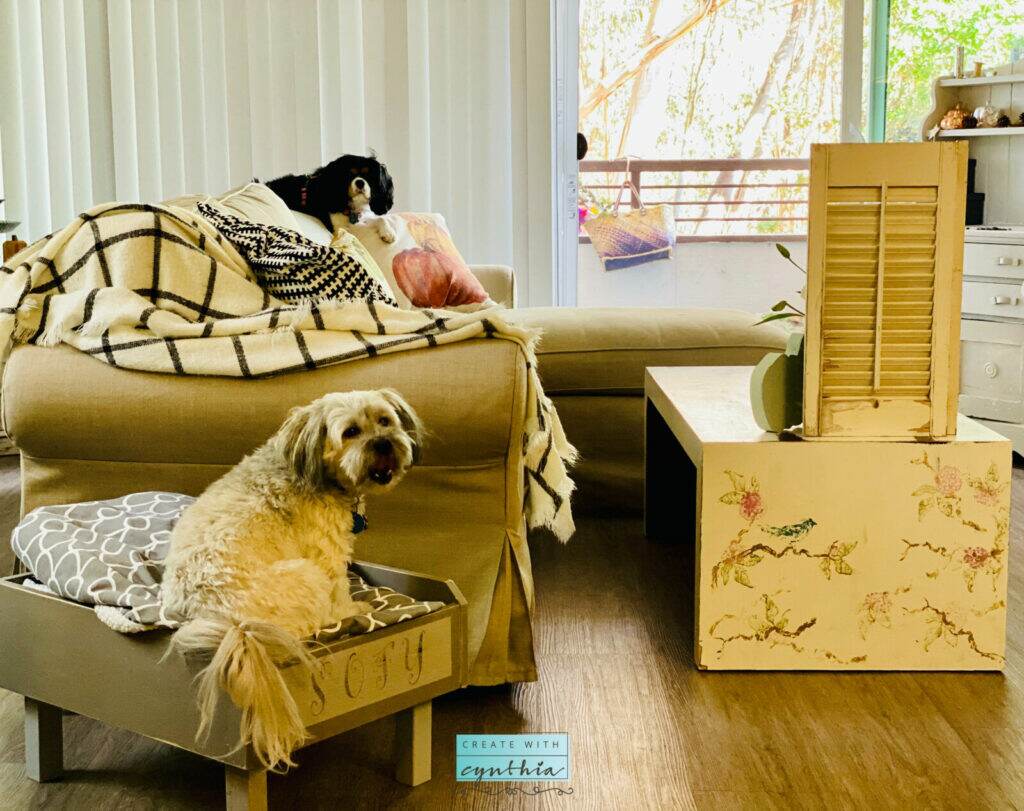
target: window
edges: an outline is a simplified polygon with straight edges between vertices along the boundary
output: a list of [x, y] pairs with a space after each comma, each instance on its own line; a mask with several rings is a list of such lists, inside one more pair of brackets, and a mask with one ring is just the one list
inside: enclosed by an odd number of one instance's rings
[[939, 75], [951, 73], [957, 45], [964, 46], [968, 68], [977, 60], [989, 67], [1024, 57], [1024, 4], [1019, 0], [844, 0], [853, 25], [843, 54], [843, 0], [580, 0], [579, 124], [591, 147], [581, 168], [581, 185], [589, 192], [584, 201], [599, 210], [612, 207], [627, 168], [625, 155], [644, 160], [627, 165], [641, 195], [625, 194], [623, 206], [662, 202], [673, 207], [678, 233], [683, 239], [768, 238], [806, 232], [806, 159], [811, 143], [840, 141], [844, 55], [853, 96], [845, 139], [920, 141], [922, 120], [930, 109], [932, 81]]
[[978, 60], [988, 68], [1024, 57], [1024, 5], [1018, 0], [889, 0], [887, 90], [884, 101], [884, 136], [886, 141], [918, 141], [921, 137], [921, 122], [932, 107], [932, 82], [937, 76], [952, 74], [957, 46], [964, 46], [968, 69]]
[[774, 0], [704, 0], [700, 2], [663, 2], [647, 0], [582, 0], [580, 39], [580, 122], [591, 148], [590, 157], [608, 159], [624, 155], [664, 159], [711, 158], [805, 158], [810, 143], [837, 140], [839, 126], [842, 10], [840, 0], [781, 2]]
[[[778, 2], [774, 0], [704, 0], [679, 3], [654, 0], [581, 0], [580, 55], [580, 125], [590, 144], [589, 159], [607, 161], [627, 155], [645, 159], [641, 173], [631, 172], [641, 183], [641, 200], [674, 206], [678, 233], [684, 237], [709, 238], [725, 235], [752, 237], [804, 232], [806, 214], [806, 157], [811, 143], [838, 140], [841, 96], [841, 0]], [[588, 168], [624, 170], [622, 163], [583, 165], [581, 183], [589, 188], [599, 207], [611, 204], [623, 175], [611, 172], [589, 174]]]

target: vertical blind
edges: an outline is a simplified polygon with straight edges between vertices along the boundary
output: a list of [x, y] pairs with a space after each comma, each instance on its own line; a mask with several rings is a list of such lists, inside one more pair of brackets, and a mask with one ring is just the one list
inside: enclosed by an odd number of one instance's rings
[[[114, 199], [157, 201], [192, 192], [217, 193], [252, 179], [310, 170], [345, 152], [376, 151], [395, 177], [397, 209], [443, 212], [468, 261], [516, 265], [522, 292], [529, 294], [527, 265], [551, 262], [551, 166], [548, 0], [45, 0], [0, 0], [0, 151], [6, 219], [21, 220], [22, 237], [34, 238], [58, 228], [91, 204]], [[543, 303], [550, 294], [534, 266], [534, 303]]]

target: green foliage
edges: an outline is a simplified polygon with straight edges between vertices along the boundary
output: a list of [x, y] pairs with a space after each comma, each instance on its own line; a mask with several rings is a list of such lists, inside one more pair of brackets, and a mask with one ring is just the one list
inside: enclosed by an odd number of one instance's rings
[[821, 559], [819, 565], [826, 578], [830, 580], [833, 571], [837, 574], [847, 576], [853, 574], [853, 568], [845, 559], [856, 546], [858, 542], [842, 543], [836, 541], [830, 547], [826, 556]]

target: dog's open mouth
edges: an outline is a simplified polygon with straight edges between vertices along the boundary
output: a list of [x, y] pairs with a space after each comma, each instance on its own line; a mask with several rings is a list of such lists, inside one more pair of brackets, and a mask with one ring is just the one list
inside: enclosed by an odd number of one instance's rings
[[377, 469], [372, 469], [369, 474], [369, 478], [374, 482], [381, 485], [386, 485], [390, 483], [393, 477], [393, 471], [388, 468], [379, 468]]
[[393, 456], [389, 456], [379, 458], [370, 466], [368, 474], [369, 479], [375, 483], [383, 486], [388, 484], [392, 481], [397, 464]]

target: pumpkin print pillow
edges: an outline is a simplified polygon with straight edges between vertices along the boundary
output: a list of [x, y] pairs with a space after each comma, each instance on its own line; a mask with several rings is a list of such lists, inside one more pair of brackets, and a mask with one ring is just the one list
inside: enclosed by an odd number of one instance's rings
[[347, 234], [353, 234], [363, 244], [385, 275], [401, 307], [412, 307], [470, 310], [493, 304], [486, 292], [467, 265], [454, 244], [443, 217], [438, 214], [408, 213], [392, 213], [385, 216], [396, 238], [392, 243], [385, 243], [380, 237], [376, 223], [345, 223], [335, 237], [336, 242]]

